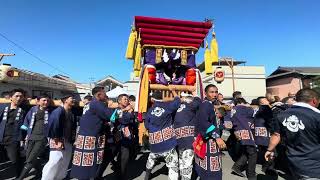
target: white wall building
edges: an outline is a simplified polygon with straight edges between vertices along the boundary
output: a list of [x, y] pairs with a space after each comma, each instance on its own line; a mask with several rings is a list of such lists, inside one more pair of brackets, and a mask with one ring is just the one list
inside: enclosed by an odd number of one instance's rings
[[[265, 96], [266, 92], [266, 85], [265, 66], [234, 66], [234, 75], [235, 91], [240, 91], [245, 99], [249, 102], [251, 102], [251, 100], [260, 96]], [[232, 98], [233, 88], [232, 73], [231, 68], [227, 65], [222, 65], [218, 66], [213, 64], [213, 69], [214, 71], [217, 67], [221, 67], [225, 72], [225, 78], [223, 82], [219, 84], [214, 79], [214, 75], [207, 76], [203, 71], [201, 73], [204, 86], [209, 84], [213, 84], [217, 86], [219, 90], [219, 92], [223, 94], [225, 98]]]
[[134, 75], [132, 72], [130, 75], [130, 80], [125, 82], [123, 85], [123, 89], [131, 95], [137, 96], [137, 92], [139, 83], [139, 78], [134, 76]]

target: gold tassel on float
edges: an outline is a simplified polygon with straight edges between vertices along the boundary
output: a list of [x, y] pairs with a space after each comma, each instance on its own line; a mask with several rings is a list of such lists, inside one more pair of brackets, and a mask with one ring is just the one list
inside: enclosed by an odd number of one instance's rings
[[185, 50], [181, 50], [181, 65], [187, 65], [187, 51]]
[[140, 71], [136, 70], [134, 70], [134, 75], [135, 77], [139, 77], [140, 75]]
[[212, 63], [217, 62], [218, 62], [218, 46], [216, 38], [216, 36], [215, 32], [212, 32], [211, 48], [211, 61]]
[[131, 31], [128, 41], [128, 43], [126, 53], [126, 58], [129, 59], [134, 59], [134, 51], [136, 43], [137, 37], [137, 31], [133, 28], [132, 27]]
[[136, 71], [140, 72], [141, 68], [141, 62], [142, 50], [140, 41], [141, 41], [140, 35], [139, 34], [138, 40], [138, 44], [136, 50], [134, 62], [134, 66], [135, 76], [138, 77], [139, 77], [139, 74], [141, 73], [136, 73]]
[[156, 51], [156, 59], [155, 60], [156, 64], [163, 62], [162, 61], [162, 54], [163, 50], [161, 48], [157, 48]]
[[206, 47], [204, 55], [205, 69], [206, 76], [207, 75], [209, 75], [213, 73], [212, 64], [211, 58], [211, 54], [209, 48], [208, 49], [208, 44], [206, 41]]

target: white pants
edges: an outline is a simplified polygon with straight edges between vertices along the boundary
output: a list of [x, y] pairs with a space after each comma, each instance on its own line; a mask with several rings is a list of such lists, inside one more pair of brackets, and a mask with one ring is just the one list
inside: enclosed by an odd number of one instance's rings
[[61, 180], [65, 178], [67, 174], [68, 167], [71, 160], [72, 152], [72, 145], [69, 143], [64, 143], [64, 148], [66, 149], [59, 151], [50, 151], [49, 157], [49, 161], [46, 164], [43, 169], [42, 176], [42, 180]]
[[179, 160], [179, 169], [181, 177], [181, 180], [191, 180], [192, 172], [193, 168], [194, 152], [192, 149], [181, 149], [183, 150], [178, 150]]
[[153, 168], [158, 158], [164, 157], [165, 158], [166, 166], [167, 166], [169, 170], [168, 175], [168, 179], [171, 180], [178, 180], [179, 176], [178, 161], [178, 155], [175, 149], [171, 149], [171, 150], [166, 152], [160, 153], [154, 153], [150, 152], [146, 165], [146, 168], [150, 170]]

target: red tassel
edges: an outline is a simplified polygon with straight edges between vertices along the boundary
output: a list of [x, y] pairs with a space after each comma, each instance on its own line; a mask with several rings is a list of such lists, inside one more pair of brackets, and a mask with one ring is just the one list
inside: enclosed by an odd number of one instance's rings
[[194, 152], [199, 158], [204, 159], [205, 155], [206, 157], [207, 148], [206, 143], [203, 139], [202, 135], [200, 134], [198, 134], [198, 135], [193, 143]]
[[138, 113], [138, 120], [141, 124], [143, 122], [143, 118], [142, 113]]

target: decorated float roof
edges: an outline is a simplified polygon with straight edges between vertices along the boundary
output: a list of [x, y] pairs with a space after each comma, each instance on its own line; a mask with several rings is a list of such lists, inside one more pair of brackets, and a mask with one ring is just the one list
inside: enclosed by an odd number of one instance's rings
[[141, 41], [141, 46], [169, 46], [187, 48], [185, 47], [190, 47], [198, 49], [201, 45], [204, 39], [210, 30], [213, 25], [212, 21], [208, 20], [203, 22], [190, 21], [159, 18], [140, 16], [135, 16], [135, 28], [140, 35]]

